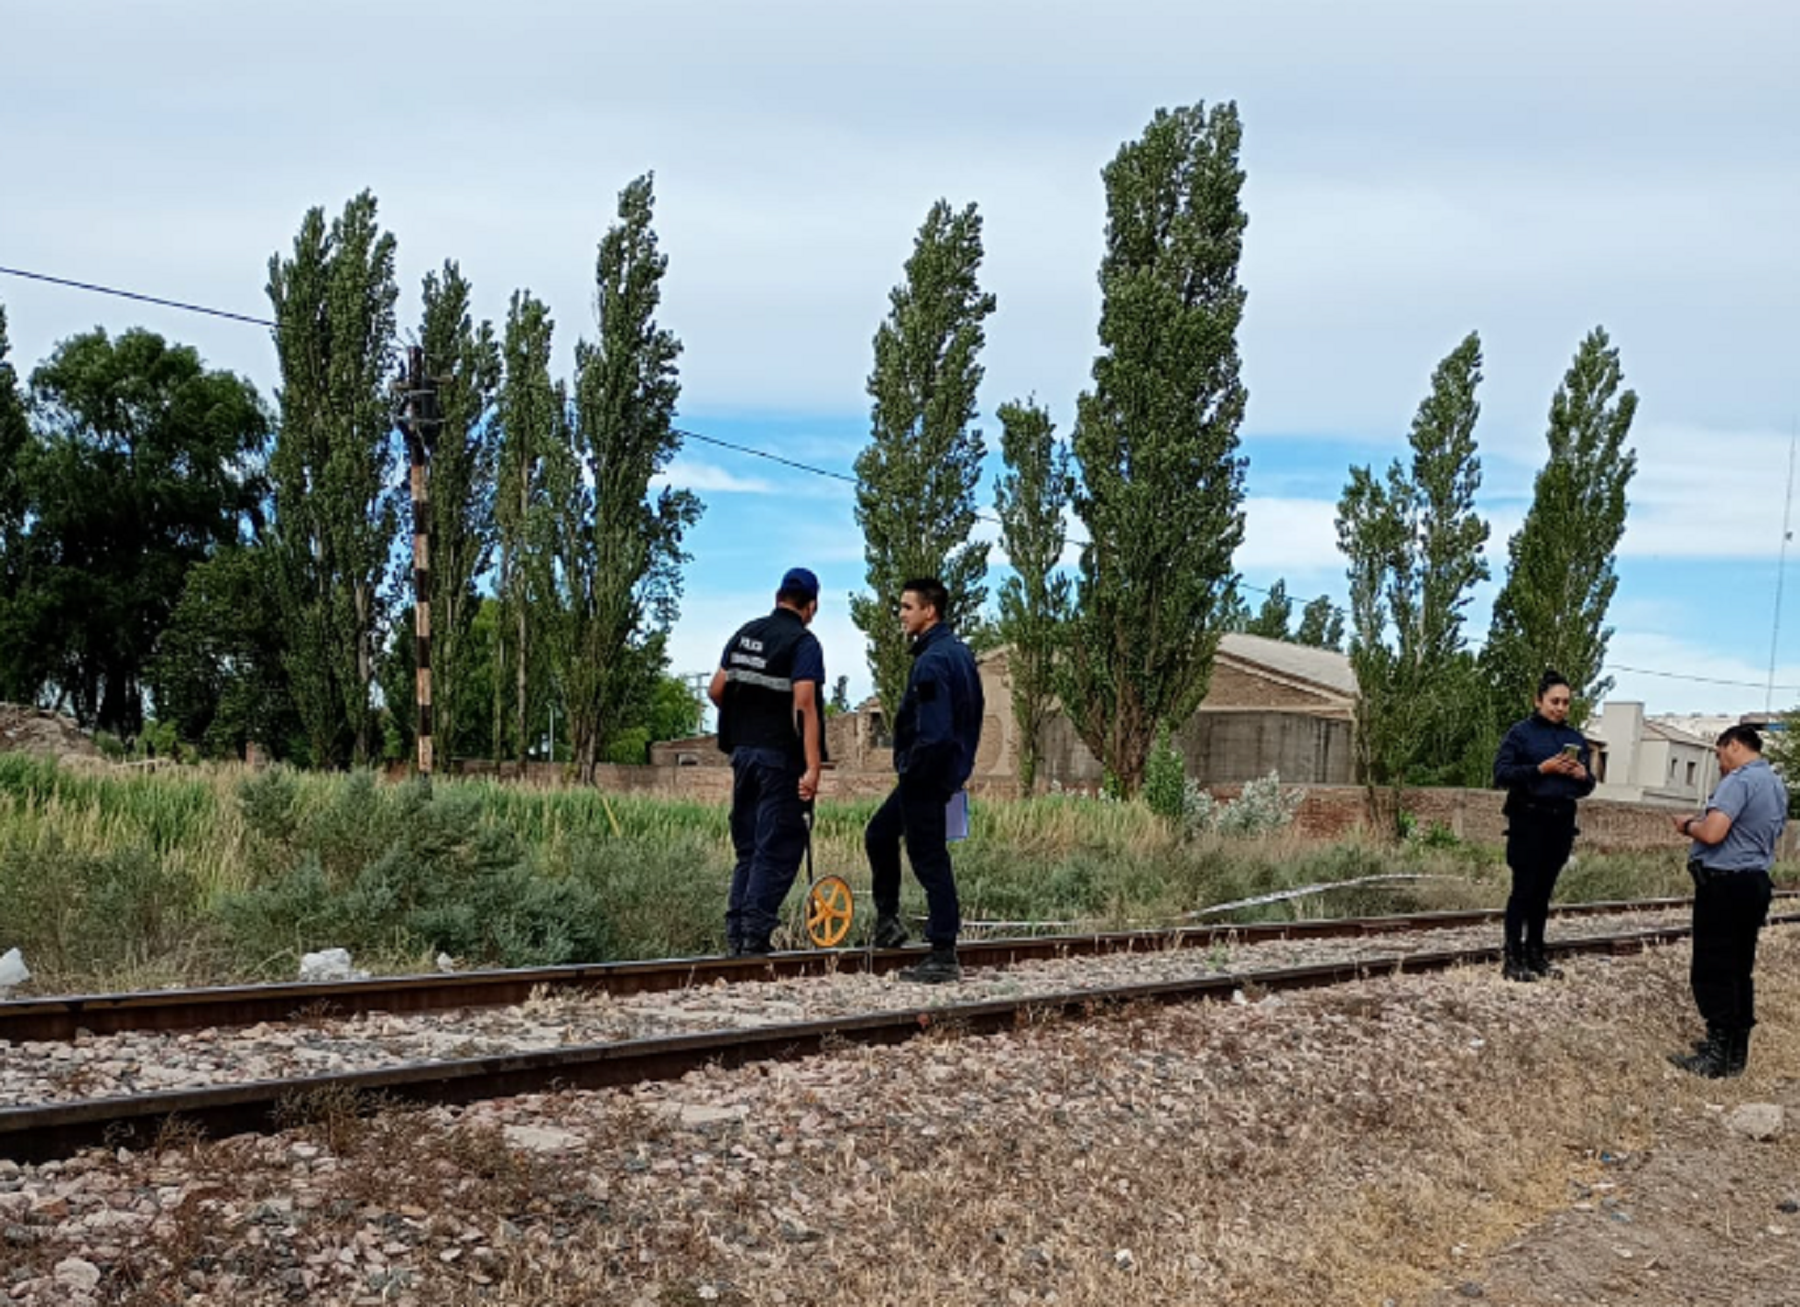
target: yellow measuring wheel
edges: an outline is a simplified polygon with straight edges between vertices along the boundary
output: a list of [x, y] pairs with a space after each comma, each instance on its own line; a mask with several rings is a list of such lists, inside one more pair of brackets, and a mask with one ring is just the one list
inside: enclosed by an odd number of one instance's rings
[[804, 917], [807, 934], [815, 947], [830, 948], [838, 946], [848, 936], [854, 913], [853, 894], [847, 881], [839, 875], [814, 876], [812, 841], [814, 813], [810, 802], [805, 811], [806, 842], [805, 853], [809, 885], [804, 902]]
[[812, 881], [806, 899], [806, 924], [808, 935], [815, 946], [822, 948], [837, 947], [848, 935], [853, 916], [853, 900], [850, 886], [842, 876], [828, 875]]

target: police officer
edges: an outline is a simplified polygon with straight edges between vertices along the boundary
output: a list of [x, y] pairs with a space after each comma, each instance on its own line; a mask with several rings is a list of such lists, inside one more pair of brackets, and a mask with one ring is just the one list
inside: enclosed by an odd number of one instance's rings
[[973, 769], [985, 708], [977, 667], [971, 652], [944, 622], [949, 596], [942, 582], [932, 577], [904, 581], [898, 613], [913, 659], [904, 696], [893, 718], [894, 760], [899, 782], [865, 828], [865, 842], [877, 915], [874, 942], [880, 948], [900, 947], [909, 937], [899, 918], [901, 843], [927, 898], [929, 954], [921, 963], [900, 973], [902, 978], [923, 983], [941, 983], [961, 978], [955, 947], [960, 928], [960, 907], [947, 845], [946, 805], [964, 786]]
[[1503, 977], [1525, 983], [1561, 974], [1549, 965], [1544, 942], [1548, 911], [1557, 877], [1569, 856], [1576, 833], [1576, 800], [1591, 793], [1596, 783], [1589, 769], [1590, 751], [1584, 735], [1566, 723], [1573, 699], [1569, 682], [1554, 670], [1546, 670], [1540, 681], [1532, 715], [1510, 727], [1499, 748], [1493, 768], [1494, 784], [1508, 791], [1502, 813], [1508, 818], [1506, 860], [1512, 872], [1512, 889], [1506, 906]]
[[1676, 1066], [1708, 1078], [1738, 1076], [1745, 1070], [1750, 1030], [1755, 1025], [1753, 974], [1757, 941], [1772, 899], [1771, 865], [1786, 819], [1788, 799], [1785, 787], [1762, 754], [1762, 738], [1753, 727], [1740, 723], [1721, 732], [1714, 746], [1722, 775], [1702, 814], [1674, 820], [1677, 832], [1692, 839], [1688, 867], [1695, 882], [1692, 928], [1691, 988], [1708, 1033], [1691, 1055], [1671, 1057]]
[[782, 577], [773, 613], [744, 625], [730, 640], [709, 686], [709, 696], [719, 710], [718, 746], [732, 757], [733, 783], [730, 829], [736, 857], [726, 913], [727, 947], [732, 956], [769, 953], [781, 906], [798, 871], [807, 840], [806, 813], [818, 791], [825, 750], [822, 716], [825, 672], [821, 645], [808, 629], [818, 610], [819, 582], [812, 571], [794, 567]]

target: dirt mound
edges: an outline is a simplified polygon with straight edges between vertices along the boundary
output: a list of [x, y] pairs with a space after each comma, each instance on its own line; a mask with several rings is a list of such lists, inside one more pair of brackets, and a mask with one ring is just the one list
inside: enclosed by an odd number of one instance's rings
[[0, 703], [0, 752], [18, 752], [54, 758], [60, 761], [99, 759], [103, 756], [90, 737], [78, 728], [72, 719], [47, 710]]

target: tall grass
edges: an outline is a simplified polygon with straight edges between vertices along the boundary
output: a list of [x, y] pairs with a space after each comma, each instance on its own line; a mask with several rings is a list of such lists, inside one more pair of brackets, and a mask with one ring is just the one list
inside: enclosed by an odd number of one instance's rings
[[[429, 967], [440, 952], [471, 965], [535, 963], [716, 952], [733, 856], [722, 806], [648, 796], [507, 786], [490, 780], [439, 780], [429, 793], [416, 784], [380, 784], [369, 776], [212, 768], [142, 774], [0, 754], [0, 949], [19, 944], [46, 990], [293, 976], [300, 952], [350, 946], [363, 966], [382, 969]], [[1422, 878], [1394, 884], [1356, 885], [1240, 910], [1223, 919], [1279, 918], [1499, 904], [1509, 883], [1498, 849], [1454, 843], [1397, 847], [1354, 839], [1317, 845], [1284, 833], [1252, 840], [1203, 835], [1189, 840], [1145, 806], [1057, 795], [973, 805], [971, 839], [952, 850], [970, 934], [1075, 926], [1096, 929], [1177, 923], [1214, 904], [1398, 871]], [[1559, 887], [1560, 900], [1685, 893], [1679, 853], [1663, 855], [1578, 855]], [[821, 802], [814, 835], [815, 873], [845, 875], [868, 914], [868, 877], [861, 836], [876, 801]], [[903, 889], [902, 912], [923, 914], [924, 899], [909, 876]], [[796, 892], [788, 942], [799, 944]]]

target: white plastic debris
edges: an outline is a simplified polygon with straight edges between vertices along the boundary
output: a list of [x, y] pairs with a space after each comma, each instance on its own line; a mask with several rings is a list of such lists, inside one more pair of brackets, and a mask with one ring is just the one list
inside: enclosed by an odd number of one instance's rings
[[303, 954], [299, 977], [302, 982], [323, 982], [368, 979], [369, 972], [354, 969], [349, 951], [343, 948], [332, 948], [317, 952]]
[[10, 989], [24, 983], [30, 979], [31, 973], [26, 966], [19, 948], [15, 947], [8, 950], [4, 955], [0, 955], [0, 997], [4, 997]]
[[453, 973], [456, 969], [455, 959], [446, 953], [441, 952], [437, 955], [436, 962], [437, 969], [442, 973]]

